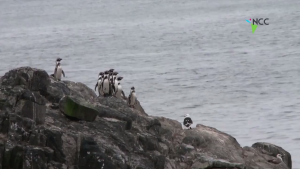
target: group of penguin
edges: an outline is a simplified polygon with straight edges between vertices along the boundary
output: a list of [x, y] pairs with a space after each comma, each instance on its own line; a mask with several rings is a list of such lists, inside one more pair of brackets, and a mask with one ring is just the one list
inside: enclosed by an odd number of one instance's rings
[[[126, 99], [126, 97], [124, 93], [121, 85], [120, 82], [123, 78], [124, 77], [117, 77], [118, 73], [119, 72], [114, 72], [114, 69], [110, 69], [103, 72], [100, 72], [98, 76], [98, 80], [95, 86], [95, 92], [97, 88], [98, 90], [99, 96], [107, 97], [108, 96], [114, 96], [121, 99]], [[131, 86], [131, 90], [129, 95], [127, 99], [128, 105], [133, 108], [136, 102], [136, 97], [135, 88]]]
[[[114, 68], [109, 70], [99, 73], [97, 82], [95, 86], [95, 92], [97, 88], [98, 90], [99, 96], [107, 97], [110, 96], [114, 96], [121, 99], [126, 99], [126, 97], [124, 93], [121, 85], [120, 82], [123, 78], [124, 77], [117, 77], [118, 73], [119, 72], [114, 72]], [[61, 81], [62, 74], [65, 78], [65, 74], [62, 68], [60, 63], [62, 59], [61, 58], [57, 58], [54, 72], [55, 73], [50, 76], [53, 76], [57, 81]], [[133, 108], [137, 101], [137, 99], [134, 87], [131, 87], [131, 91], [127, 99], [128, 106]]]

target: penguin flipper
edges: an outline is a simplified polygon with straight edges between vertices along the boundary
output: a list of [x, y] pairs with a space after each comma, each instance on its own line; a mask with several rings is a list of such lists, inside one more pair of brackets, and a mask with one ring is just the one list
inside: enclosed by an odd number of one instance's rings
[[62, 69], [62, 73], [65, 78], [65, 74], [63, 70]]
[[121, 93], [125, 99], [125, 94], [123, 90]]
[[98, 85], [98, 81], [95, 86], [95, 92]]
[[128, 103], [130, 106], [131, 101], [131, 97], [132, 93], [130, 93], [128, 97]]
[[57, 70], [57, 65], [55, 68], [54, 75], [55, 78]]

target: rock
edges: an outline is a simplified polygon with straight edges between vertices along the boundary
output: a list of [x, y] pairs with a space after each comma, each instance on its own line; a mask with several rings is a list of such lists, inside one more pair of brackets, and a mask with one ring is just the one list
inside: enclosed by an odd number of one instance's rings
[[198, 124], [197, 125], [193, 130], [184, 130], [185, 137], [183, 138], [182, 142], [186, 144], [190, 144], [194, 146], [196, 148], [206, 151], [208, 151], [219, 159], [222, 159], [230, 161], [234, 161], [238, 163], [243, 163], [244, 161], [242, 157], [242, 149], [236, 139], [229, 135], [225, 133], [219, 131], [213, 128]]
[[60, 110], [66, 115], [70, 117], [76, 118], [81, 120], [90, 121], [94, 121], [98, 114], [99, 113], [96, 106], [92, 104], [81, 98], [76, 98], [73, 96], [66, 96], [62, 98], [59, 104], [60, 104]]
[[[241, 147], [235, 138], [214, 128], [198, 124], [196, 128], [189, 130], [183, 130], [180, 122], [162, 117], [149, 116], [138, 101], [134, 108], [128, 107], [125, 100], [112, 97], [97, 97], [94, 91], [83, 84], [69, 81], [55, 81], [43, 70], [26, 67], [10, 70], [0, 80], [0, 168], [29, 169], [102, 169], [156, 169], [226, 168], [237, 169], [290, 169], [292, 165], [290, 154], [280, 147], [267, 143], [256, 143], [251, 147]], [[283, 158], [285, 162], [277, 165], [267, 162], [267, 159], [272, 159], [277, 152], [285, 154]]]
[[263, 142], [260, 142], [253, 144], [252, 147], [259, 151], [263, 153], [263, 149], [264, 150], [269, 153], [273, 156], [276, 157], [277, 154], [281, 154], [284, 162], [290, 169], [292, 168], [292, 161], [291, 154], [285, 150], [281, 147], [277, 146], [273, 144]]
[[19, 85], [25, 86], [32, 91], [45, 91], [50, 83], [50, 79], [49, 76], [46, 71], [29, 67], [19, 67], [21, 68], [14, 69], [8, 72], [3, 76], [2, 76], [0, 80], [0, 84], [4, 86], [10, 86], [12, 87], [17, 86], [21, 86]]
[[37, 104], [33, 102], [26, 100], [20, 100], [16, 106], [15, 112], [23, 117], [26, 117], [32, 119], [37, 124], [43, 124], [45, 119], [46, 106]]
[[247, 167], [245, 168], [253, 169], [251, 168], [256, 169], [262, 168], [266, 169], [270, 168], [271, 169], [288, 169], [287, 165], [284, 164], [284, 163], [276, 165], [275, 165], [266, 161], [275, 157], [273, 157], [267, 154], [261, 153], [262, 152], [255, 149], [256, 148], [246, 146], [246, 147], [243, 148], [244, 154], [245, 163]]
[[85, 84], [78, 82], [77, 83], [69, 81], [63, 81], [68, 87], [71, 91], [71, 95], [74, 96], [78, 96], [86, 99], [87, 100], [93, 100], [97, 98], [97, 96], [94, 91], [85, 85]]

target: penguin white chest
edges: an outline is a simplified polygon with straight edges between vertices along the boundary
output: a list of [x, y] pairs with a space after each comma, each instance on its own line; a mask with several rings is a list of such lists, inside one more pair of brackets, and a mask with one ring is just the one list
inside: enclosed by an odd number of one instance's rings
[[104, 93], [108, 94], [109, 92], [109, 80], [107, 79], [106, 78], [103, 82], [103, 89], [102, 89]]
[[57, 69], [55, 77], [56, 75], [56, 79], [61, 79], [62, 74], [62, 70], [61, 66], [58, 66]]
[[122, 92], [122, 86], [120, 85], [118, 85], [117, 90], [116, 97], [118, 98], [122, 98], [121, 94]]
[[98, 90], [102, 89], [101, 88], [102, 79], [98, 80]]
[[118, 85], [119, 83], [117, 79], [115, 79], [114, 84], [115, 90], [118, 91]]
[[131, 95], [131, 99], [130, 104], [133, 105], [135, 104], [136, 98], [136, 93], [134, 91]]

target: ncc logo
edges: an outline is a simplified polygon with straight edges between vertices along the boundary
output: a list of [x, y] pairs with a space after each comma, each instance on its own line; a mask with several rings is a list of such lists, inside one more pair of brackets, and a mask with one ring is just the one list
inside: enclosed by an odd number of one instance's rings
[[270, 19], [268, 18], [255, 18], [257, 19], [252, 19], [246, 20], [247, 22], [251, 24], [252, 30], [253, 34], [254, 33], [258, 26], [259, 25], [269, 25], [268, 20]]

